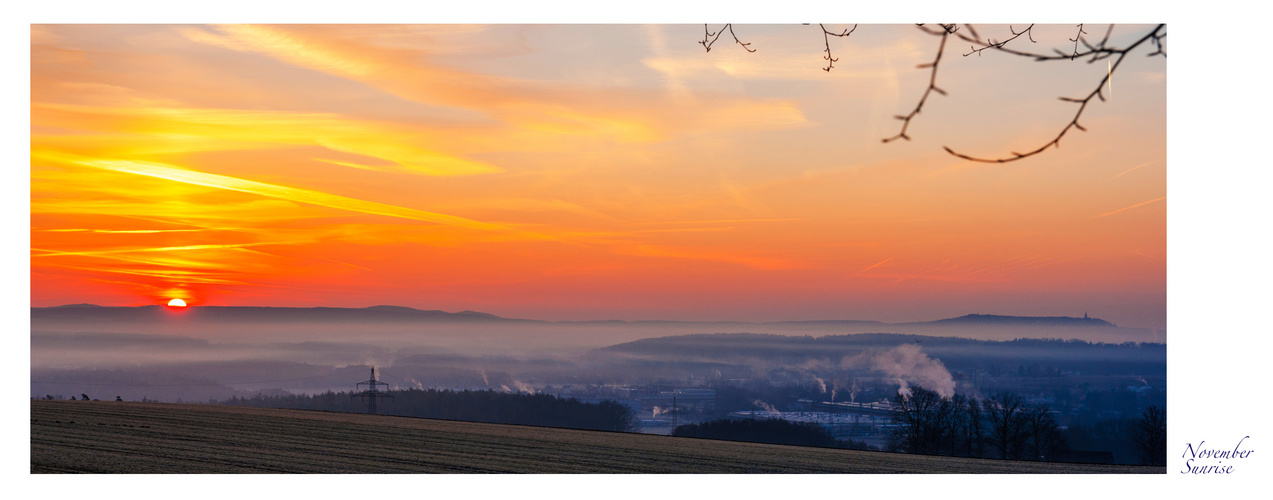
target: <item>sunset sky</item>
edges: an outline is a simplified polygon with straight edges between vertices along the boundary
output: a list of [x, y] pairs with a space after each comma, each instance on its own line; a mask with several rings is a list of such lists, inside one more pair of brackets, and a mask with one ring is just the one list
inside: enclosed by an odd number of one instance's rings
[[[990, 51], [965, 56], [969, 43], [948, 41], [933, 94], [906, 131], [912, 140], [886, 143], [924, 92], [940, 39], [909, 25], [860, 25], [852, 35], [828, 42], [837, 61], [828, 73], [819, 26], [736, 25], [733, 31], [756, 52], [748, 53], [726, 33], [705, 53], [702, 25], [319, 26], [39, 25], [31, 26], [31, 305], [149, 305], [181, 298], [191, 305], [229, 305], [362, 307], [383, 304], [551, 320], [618, 319], [741, 320], [862, 319], [917, 322], [970, 313], [1100, 317], [1125, 327], [1166, 328], [1166, 62], [1142, 46], [1117, 69], [1105, 102], [1094, 101], [1058, 149], [1005, 165], [955, 159], [942, 148], [993, 159], [1046, 144], [1070, 121], [1078, 105], [1057, 100], [1091, 93], [1109, 69], [1105, 61], [1040, 62]], [[1009, 45], [1035, 52], [1072, 49], [1076, 25], [1047, 25]], [[1109, 44], [1123, 47], [1152, 26], [1118, 25]], [[982, 37], [1009, 38], [1009, 26], [977, 26]], [[1087, 37], [1098, 41], [1107, 27], [1086, 24]]]

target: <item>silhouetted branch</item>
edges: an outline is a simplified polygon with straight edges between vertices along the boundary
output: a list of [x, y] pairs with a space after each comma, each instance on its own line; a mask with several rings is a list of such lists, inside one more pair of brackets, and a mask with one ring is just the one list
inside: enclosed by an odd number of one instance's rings
[[[1107, 44], [1114, 25], [1110, 25], [1104, 37], [1099, 44], [1093, 45], [1087, 42], [1085, 37], [1079, 36], [1079, 41], [1086, 49], [1082, 51], [1075, 51], [1069, 54], [1054, 48], [1052, 54], [1041, 54], [1016, 50], [1002, 45], [992, 47], [975, 37], [962, 34], [955, 35], [963, 40], [1002, 52], [1014, 55], [1031, 58], [1037, 61], [1066, 60], [1072, 60], [1076, 58], [1091, 56], [1089, 63], [1118, 55], [1128, 49], [1108, 48]], [[1150, 36], [1160, 39], [1165, 37], [1165, 33], [1160, 33], [1166, 25], [1159, 25], [1151, 32]], [[976, 32], [968, 26], [970, 32]]]
[[987, 163], [1004, 163], [1014, 161], [1038, 154], [1053, 146], [1059, 147], [1059, 141], [1072, 127], [1082, 131], [1087, 130], [1079, 124], [1079, 119], [1089, 103], [1096, 97], [1103, 101], [1106, 99], [1101, 90], [1111, 78], [1113, 73], [1132, 50], [1146, 41], [1151, 41], [1159, 49], [1153, 55], [1160, 52], [1165, 56], [1165, 52], [1160, 51], [1162, 40], [1166, 35], [1163, 31], [1166, 26], [1160, 24], [1152, 31], [1124, 49], [1112, 49], [1104, 47], [1109, 35], [1097, 46], [1092, 48], [1093, 53], [1098, 51], [1103, 55], [1099, 57], [1094, 56], [1090, 62], [1114, 55], [1118, 56], [1096, 88], [1083, 99], [1060, 97], [1061, 100], [1080, 104], [1079, 108], [1072, 119], [1055, 138], [1038, 148], [1026, 153], [1011, 152], [1012, 156], [1007, 158], [991, 159], [978, 158], [955, 152], [948, 146], [943, 148], [952, 155], [966, 160]]
[[[1033, 43], [1037, 43], [1032, 37], [1032, 29], [1035, 25], [1032, 24], [1021, 32], [1015, 32], [1011, 26], [1008, 27], [1010, 31], [1015, 35], [1001, 42], [995, 42], [988, 37], [986, 43], [982, 48], [970, 47], [972, 50], [968, 53], [962, 55], [965, 57], [974, 53], [980, 54], [983, 51], [992, 48], [1000, 48], [1007, 43], [1017, 38], [1023, 34], [1026, 34], [1028, 39]], [[968, 28], [971, 33], [971, 38], [975, 39], [979, 38], [970, 24]]]
[[728, 30], [737, 43], [749, 52], [755, 52], [755, 50], [748, 47], [751, 43], [744, 43], [739, 40], [732, 30], [732, 24], [726, 24], [717, 33], [712, 33], [708, 28], [707, 24], [705, 24], [705, 37], [703, 41], [697, 42], [704, 46], [706, 51], [710, 53], [711, 47], [725, 30]]
[[946, 92], [935, 85], [937, 70], [943, 54], [945, 44], [949, 34], [955, 31], [942, 24], [943, 30], [939, 31], [930, 30], [920, 25], [919, 28], [927, 33], [941, 36], [941, 40], [936, 57], [932, 63], [918, 65], [917, 68], [931, 67], [930, 81], [928, 86], [924, 92], [915, 108], [906, 116], [895, 115], [895, 118], [903, 121], [903, 125], [899, 133], [893, 137], [885, 138], [882, 142], [887, 143], [900, 138], [910, 141], [910, 137], [906, 135], [906, 131], [911, 121], [921, 110], [931, 92], [935, 91], [946, 96]]
[[[1061, 97], [1063, 101], [1078, 103], [1079, 107], [1074, 116], [1055, 138], [1037, 149], [1024, 153], [1011, 152], [1012, 157], [993, 159], [979, 158], [959, 153], [944, 145], [945, 150], [952, 155], [966, 160], [990, 163], [1006, 163], [1038, 154], [1053, 146], [1059, 147], [1060, 140], [1072, 128], [1087, 131], [1078, 121], [1094, 97], [1104, 101], [1105, 97], [1101, 90], [1111, 79], [1113, 73], [1130, 52], [1145, 42], [1150, 41], [1155, 49], [1147, 55], [1166, 57], [1165, 44], [1165, 25], [1160, 24], [1147, 34], [1125, 48], [1109, 47], [1108, 43], [1114, 26], [1110, 24], [1103, 38], [1093, 46], [1087, 39], [1083, 24], [1077, 25], [1078, 31], [1074, 38], [1068, 39], [1076, 44], [1069, 55], [1054, 47], [1051, 54], [1043, 54], [1009, 48], [1007, 44], [1023, 35], [1033, 43], [1038, 43], [1033, 38], [1033, 23], [1019, 33], [1009, 26], [1013, 36], [1001, 42], [997, 42], [990, 38], [981, 39], [972, 25], [965, 25], [962, 33], [958, 24], [936, 24], [940, 29], [927, 27], [920, 22], [917, 26], [922, 32], [942, 37], [934, 62], [916, 66], [920, 69], [932, 67], [929, 83], [914, 109], [908, 115], [895, 115], [903, 124], [898, 134], [882, 140], [886, 144], [900, 138], [910, 140], [907, 131], [911, 122], [921, 111], [933, 91], [946, 96], [945, 91], [936, 86], [936, 76], [947, 39], [952, 35], [973, 44], [965, 56], [991, 49], [1008, 54], [1031, 58], [1037, 61], [1073, 60], [1082, 57], [1088, 57], [1088, 63], [1117, 56], [1117, 60], [1111, 63], [1106, 75], [1095, 89], [1083, 99]], [[699, 42], [708, 51], [727, 29], [737, 43], [749, 52], [756, 52], [748, 47], [750, 43], [741, 42], [732, 30], [732, 24], [727, 24], [713, 34], [705, 23], [705, 38]], [[829, 42], [829, 36], [845, 37], [853, 33], [858, 25], [838, 33], [827, 30], [824, 25], [819, 24], [823, 31], [827, 67], [821, 68], [828, 73], [839, 59], [833, 56]]]
[[828, 66], [823, 70], [829, 72], [832, 68], [834, 63], [838, 61], [838, 58], [833, 58], [829, 42], [829, 36], [846, 37], [853, 33], [856, 29], [858, 25], [856, 23], [853, 28], [845, 30], [838, 34], [827, 30], [822, 24], [818, 24], [823, 29], [824, 39], [826, 46], [825, 50], [826, 54], [823, 58], [828, 61]]
[[[1079, 42], [1082, 38], [1082, 34], [1083, 35], [1087, 33], [1083, 30], [1083, 24], [1078, 24], [1078, 32], [1075, 37], [1071, 41], [1075, 42], [1073, 53], [1071, 57], [1071, 60], [1078, 55], [1078, 46]], [[1106, 41], [1108, 38], [1108, 32], [1107, 30]], [[1104, 40], [1101, 45], [1104, 46]], [[1087, 45], [1085, 41], [1084, 40], [1084, 44]], [[1087, 47], [1091, 48], [1090, 45]]]

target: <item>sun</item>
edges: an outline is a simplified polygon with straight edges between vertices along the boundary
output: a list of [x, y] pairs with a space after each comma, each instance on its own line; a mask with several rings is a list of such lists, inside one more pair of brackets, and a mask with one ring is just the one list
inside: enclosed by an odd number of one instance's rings
[[175, 298], [171, 300], [166, 304], [170, 307], [179, 308], [183, 308], [187, 306], [186, 302], [183, 299]]

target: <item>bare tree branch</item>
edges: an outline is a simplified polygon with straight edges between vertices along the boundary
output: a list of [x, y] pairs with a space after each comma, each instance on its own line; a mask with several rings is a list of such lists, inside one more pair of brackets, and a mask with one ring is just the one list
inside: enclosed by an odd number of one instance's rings
[[1102, 89], [1112, 76], [1113, 73], [1132, 50], [1146, 41], [1150, 41], [1160, 49], [1153, 54], [1160, 52], [1165, 56], [1165, 52], [1161, 51], [1162, 40], [1166, 36], [1165, 25], [1160, 24], [1152, 31], [1125, 48], [1121, 49], [1110, 49], [1105, 46], [1108, 37], [1091, 50], [1106, 54], [1101, 57], [1094, 57], [1090, 62], [1114, 55], [1118, 55], [1105, 76], [1091, 93], [1082, 99], [1061, 97], [1060, 100], [1081, 104], [1072, 119], [1060, 132], [1055, 138], [1036, 149], [1026, 153], [1011, 152], [1012, 157], [993, 159], [979, 158], [959, 153], [946, 146], [945, 150], [952, 155], [966, 160], [987, 163], [1006, 163], [1038, 154], [1053, 146], [1059, 147], [1060, 140], [1072, 127], [1082, 131], [1087, 130], [1079, 124], [1079, 119], [1094, 97], [1105, 100]]
[[750, 43], [744, 43], [739, 40], [732, 30], [732, 23], [730, 24], [725, 24], [718, 32], [714, 33], [710, 32], [706, 23], [704, 26], [705, 32], [705, 36], [704, 40], [697, 42], [705, 47], [706, 52], [710, 52], [712, 46], [724, 31], [728, 30], [731, 35], [739, 45], [749, 52], [753, 52], [757, 51], [748, 47]]
[[895, 115], [895, 118], [903, 121], [903, 126], [897, 135], [883, 139], [884, 144], [900, 138], [910, 141], [910, 137], [905, 134], [911, 121], [922, 109], [931, 92], [935, 91], [946, 96], [946, 92], [935, 85], [938, 66], [941, 60], [947, 38], [954, 30], [942, 24], [943, 30], [930, 30], [920, 25], [920, 29], [927, 33], [941, 36], [941, 40], [936, 57], [932, 63], [918, 65], [917, 68], [931, 67], [930, 82], [914, 109], [906, 116]]
[[[1078, 55], [1078, 46], [1079, 42], [1082, 38], [1082, 34], [1083, 35], [1087, 33], [1083, 30], [1083, 24], [1078, 24], [1078, 32], [1075, 37], [1071, 41], [1075, 42], [1074, 50], [1072, 55], [1071, 60]], [[1109, 30], [1107, 31], [1106, 40], [1108, 39]], [[1104, 40], [1101, 44], [1103, 46], [1104, 44]], [[1084, 44], [1087, 45], [1085, 41], [1084, 40]]]
[[[1017, 32], [1009, 25], [1009, 30], [1015, 35], [1001, 42], [995, 42], [991, 39], [987, 38], [986, 45], [980, 48], [972, 47], [970, 52], [962, 55], [965, 57], [974, 53], [980, 54], [982, 51], [993, 48], [1000, 48], [1007, 43], [1017, 38], [1023, 34], [1026, 34], [1031, 43], [1037, 43], [1032, 37], [1032, 29], [1035, 25], [1032, 24], [1021, 32]], [[977, 39], [978, 37], [971, 25], [966, 25], [971, 33], [972, 38]]]
[[823, 70], [828, 72], [833, 68], [834, 63], [838, 61], [838, 58], [833, 58], [829, 42], [829, 36], [845, 37], [851, 35], [856, 29], [858, 25], [856, 23], [853, 28], [845, 30], [838, 34], [827, 30], [824, 25], [820, 24], [819, 25], [822, 29], [826, 46], [825, 51], [827, 55], [822, 58], [828, 61], [828, 66]]
[[[1114, 26], [1110, 24], [1103, 38], [1093, 46], [1085, 36], [1084, 24], [1077, 25], [1078, 31], [1071, 40], [1075, 45], [1070, 54], [1053, 47], [1051, 54], [1043, 54], [1008, 48], [1007, 44], [1023, 35], [1032, 43], [1038, 43], [1033, 37], [1033, 23], [1019, 33], [1010, 25], [1009, 30], [1013, 36], [1001, 42], [988, 38], [983, 41], [972, 25], [965, 25], [962, 32], [958, 24], [937, 24], [937, 28], [930, 28], [919, 22], [917, 27], [925, 33], [942, 37], [933, 62], [916, 66], [921, 69], [931, 67], [930, 82], [914, 108], [908, 115], [894, 115], [904, 123], [897, 135], [882, 140], [885, 144], [900, 139], [911, 140], [907, 133], [910, 123], [921, 111], [933, 91], [946, 96], [945, 90], [936, 86], [937, 71], [943, 55], [946, 42], [951, 35], [973, 44], [966, 56], [992, 49], [996, 51], [1041, 61], [1073, 60], [1081, 57], [1088, 58], [1089, 63], [1118, 56], [1110, 65], [1106, 75], [1092, 92], [1082, 99], [1061, 97], [1063, 101], [1080, 104], [1074, 116], [1055, 138], [1036, 149], [1025, 153], [1012, 152], [1010, 157], [993, 159], [975, 157], [957, 152], [947, 146], [943, 146], [948, 153], [965, 160], [990, 163], [1006, 163], [1038, 154], [1053, 146], [1059, 147], [1059, 142], [1071, 128], [1087, 131], [1078, 121], [1093, 98], [1106, 99], [1102, 89], [1111, 79], [1113, 73], [1130, 52], [1145, 42], [1150, 41], [1155, 49], [1147, 55], [1166, 57], [1165, 39], [1166, 33], [1164, 24], [1157, 25], [1153, 30], [1125, 48], [1110, 47], [1108, 43]], [[749, 52], [756, 52], [734, 34], [731, 24], [726, 24], [714, 34], [705, 23], [705, 38], [699, 42], [708, 51], [727, 29], [737, 43]], [[829, 42], [829, 36], [845, 37], [853, 33], [858, 25], [838, 33], [827, 30], [823, 24], [819, 24], [823, 31], [827, 66], [821, 69], [829, 72], [839, 60], [833, 56]]]

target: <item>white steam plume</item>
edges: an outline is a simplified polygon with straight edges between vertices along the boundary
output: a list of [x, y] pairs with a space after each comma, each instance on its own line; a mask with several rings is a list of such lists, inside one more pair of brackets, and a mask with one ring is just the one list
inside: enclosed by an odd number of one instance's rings
[[515, 379], [513, 379], [512, 382], [519, 392], [530, 394], [536, 394], [536, 389], [529, 385]]
[[867, 369], [880, 373], [900, 386], [899, 393], [908, 394], [912, 384], [919, 385], [934, 391], [944, 397], [954, 396], [955, 383], [952, 376], [941, 361], [930, 357], [922, 352], [922, 348], [916, 344], [903, 344], [886, 351], [867, 351], [842, 361], [842, 367], [848, 369]]
[[782, 413], [772, 406], [762, 401], [758, 400], [754, 400], [753, 404], [762, 408], [769, 412], [771, 414], [776, 414], [778, 418], [781, 418]]

